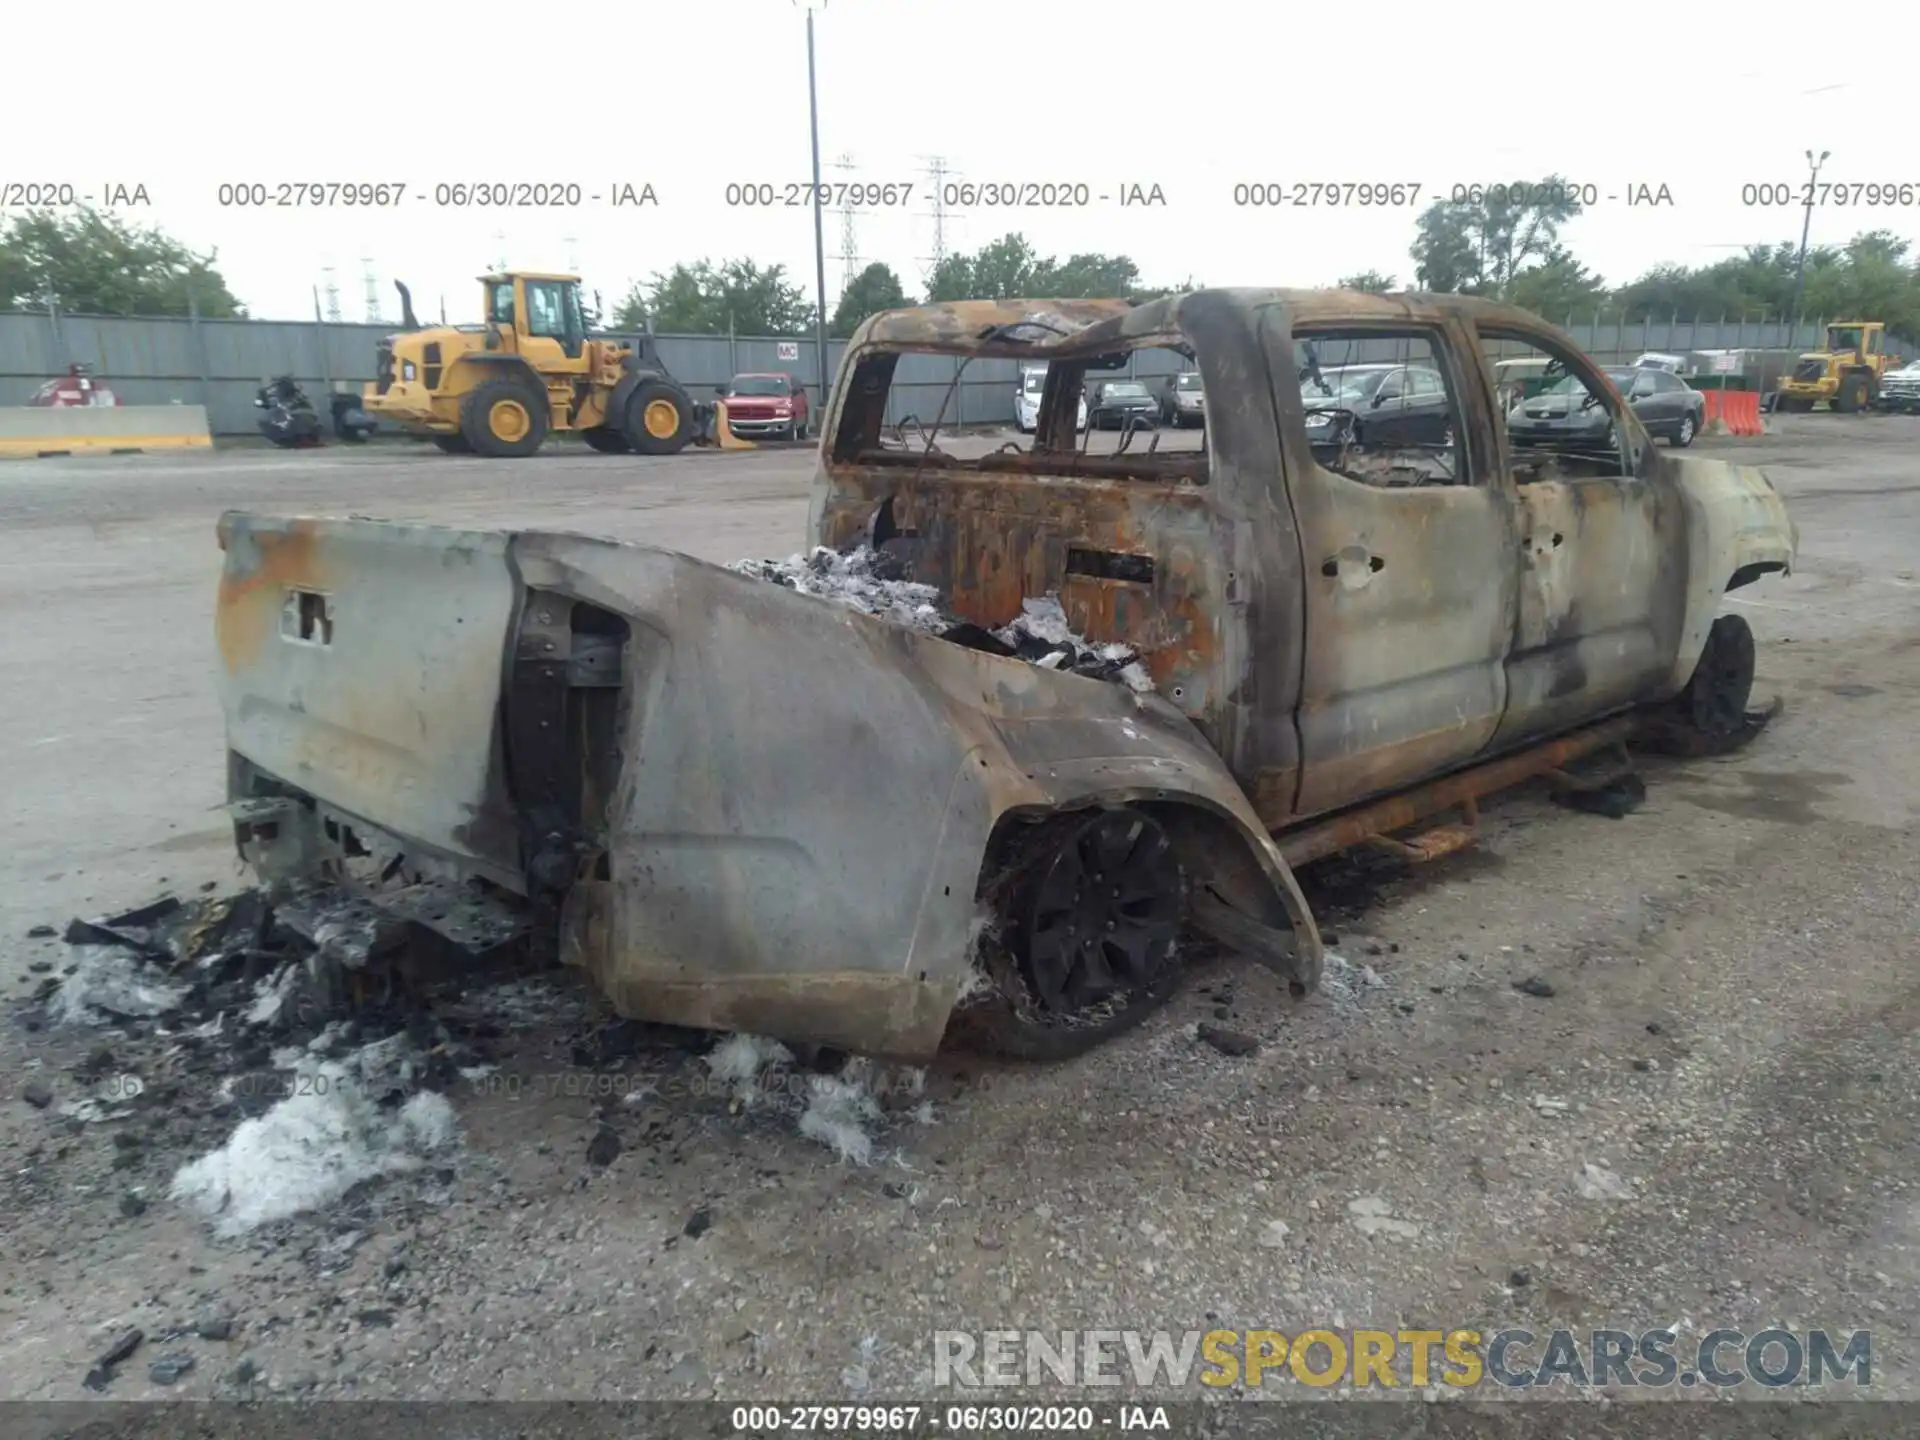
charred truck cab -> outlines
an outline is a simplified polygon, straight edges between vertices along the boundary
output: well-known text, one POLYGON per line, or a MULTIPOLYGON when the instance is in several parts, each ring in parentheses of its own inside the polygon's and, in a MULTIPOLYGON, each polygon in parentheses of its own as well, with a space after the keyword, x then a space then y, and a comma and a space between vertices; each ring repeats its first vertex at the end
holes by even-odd
POLYGON ((1067 1055, 1139 1020, 1172 991, 1194 937, 1254 956, 1302 994, 1318 983, 1323 950, 1291 866, 1365 841, 1424 859, 1460 844, 1465 825, 1399 833, 1510 785, 1656 723, 1720 745, 1751 734, 1752 635, 1719 607, 1726 592, 1791 565, 1796 537, 1779 498, 1757 470, 1656 450, 1611 382, 1559 332, 1516 310, 1458 297, 1208 290, 1154 302, 974 302, 882 313, 852 337, 826 419, 809 523, 820 546, 870 549, 898 576, 933 587, 951 623, 915 629, 665 550, 555 532, 473 532, 375 522, 227 514, 218 631, 236 833, 247 860, 284 884, 345 886, 353 903, 449 934, 493 933, 475 915, 510 914, 561 960, 587 969, 625 1015, 922 1060, 956 1029, 1020 1056, 1067 1055), (1031 446, 941 436, 943 402, 909 435, 891 391, 911 355, 939 356, 947 400, 983 360, 1049 367, 1031 446), (1202 432, 1077 436, 1084 381, 1157 347, 1202 374, 1210 413, 1202 432), (1494 403, 1492 347, 1536 346, 1555 385, 1612 417, 1605 448, 1518 449, 1494 403), (1031 664, 992 631, 1051 598, 1079 636, 1139 653, 1141 688, 1031 664))

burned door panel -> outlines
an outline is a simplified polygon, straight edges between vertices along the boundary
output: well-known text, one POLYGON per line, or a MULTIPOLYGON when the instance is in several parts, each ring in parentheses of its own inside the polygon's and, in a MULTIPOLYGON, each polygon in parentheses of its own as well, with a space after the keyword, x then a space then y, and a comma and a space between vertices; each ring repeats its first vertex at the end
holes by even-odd
MULTIPOLYGON (((1448 464, 1466 471, 1449 483, 1371 484, 1323 467, 1308 436, 1291 319, 1281 306, 1264 307, 1262 331, 1283 426, 1290 435, 1288 485, 1300 532, 1306 588, 1306 654, 1298 716, 1302 759, 1295 811, 1305 815, 1401 785, 1470 759, 1492 741, 1505 706, 1504 664, 1517 605, 1517 541, 1510 498, 1503 489, 1484 483, 1489 469, 1476 446, 1455 444, 1448 464)), ((1379 325, 1351 333, 1381 343, 1411 336, 1424 341, 1455 401, 1454 438, 1471 433, 1465 406, 1477 394, 1441 327, 1379 325)))
POLYGON ((1591 360, 1547 338, 1486 324, 1478 329, 1485 346, 1550 361, 1548 388, 1511 408, 1526 433, 1507 428, 1508 466, 1519 504, 1521 536, 1520 605, 1508 671, 1508 706, 1494 744, 1501 746, 1540 736, 1655 695, 1671 670, 1685 606, 1684 518, 1671 474, 1618 389, 1591 360))
POLYGON ((1548 733, 1645 697, 1670 671, 1682 600, 1683 578, 1674 572, 1681 551, 1668 538, 1672 509, 1658 484, 1632 477, 1535 482, 1520 486, 1523 557, 1519 616, 1514 647, 1508 663, 1508 707, 1495 744, 1548 733))

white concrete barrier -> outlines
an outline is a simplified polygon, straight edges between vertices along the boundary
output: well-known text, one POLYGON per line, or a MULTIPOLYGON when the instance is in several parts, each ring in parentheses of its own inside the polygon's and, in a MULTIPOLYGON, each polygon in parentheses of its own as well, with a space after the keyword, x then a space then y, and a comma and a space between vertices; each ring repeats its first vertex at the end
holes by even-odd
POLYGON ((26 457, 180 449, 210 449, 212 444, 205 407, 194 405, 30 407, 0 407, 0 457, 26 457))

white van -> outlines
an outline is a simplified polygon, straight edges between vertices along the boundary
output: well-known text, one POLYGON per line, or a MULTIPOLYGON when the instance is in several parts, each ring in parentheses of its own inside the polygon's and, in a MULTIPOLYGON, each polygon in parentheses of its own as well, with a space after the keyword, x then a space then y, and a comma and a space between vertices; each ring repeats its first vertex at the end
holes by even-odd
MULTIPOLYGON (((1034 432, 1037 422, 1037 416, 1044 390, 1047 366, 1041 365, 1022 368, 1019 385, 1014 396, 1015 425, 1019 432, 1029 434, 1034 432)), ((1076 429, 1082 431, 1087 428, 1086 398, 1084 392, 1080 396, 1076 429)))

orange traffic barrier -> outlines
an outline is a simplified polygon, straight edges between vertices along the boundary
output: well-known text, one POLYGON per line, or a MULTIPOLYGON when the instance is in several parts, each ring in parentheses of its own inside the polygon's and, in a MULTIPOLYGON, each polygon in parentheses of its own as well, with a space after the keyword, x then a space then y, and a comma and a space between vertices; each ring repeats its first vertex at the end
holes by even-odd
POLYGON ((1721 411, 1731 433, 1740 436, 1759 436, 1766 433, 1759 411, 1759 395, 1755 392, 1724 392, 1721 411))
POLYGON ((1702 392, 1704 404, 1703 424, 1703 433, 1710 435, 1723 435, 1731 432, 1724 411, 1724 400, 1727 392, 1716 390, 1706 390, 1702 392))

